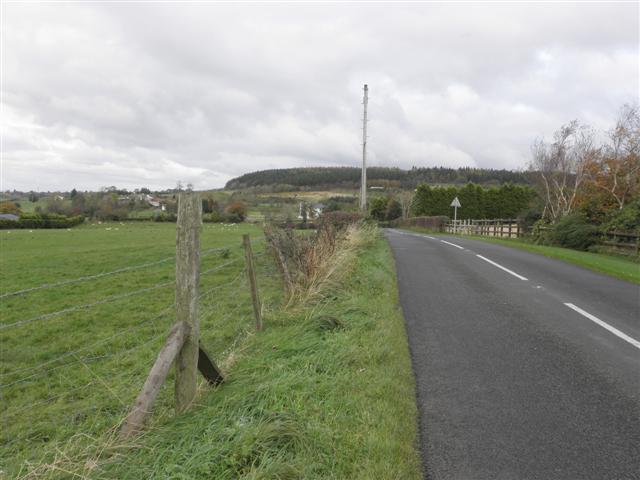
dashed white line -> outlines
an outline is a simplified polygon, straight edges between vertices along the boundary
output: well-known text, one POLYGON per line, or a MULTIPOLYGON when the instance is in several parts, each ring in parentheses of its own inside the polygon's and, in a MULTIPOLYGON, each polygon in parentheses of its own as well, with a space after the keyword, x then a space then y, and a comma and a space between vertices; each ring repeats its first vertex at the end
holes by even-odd
POLYGON ((436 240, 435 238, 427 235, 424 235, 424 237, 434 240, 436 240))
POLYGON ((565 303, 563 304, 582 315, 622 339, 639 349, 640 349, 640 341, 636 340, 610 325, 591 314, 583 310, 575 305, 571 303, 565 303))
POLYGON ((481 255, 477 254, 476 256, 481 259, 487 262, 508 273, 520 279, 521 280, 525 281, 529 280, 526 277, 522 276, 503 266, 481 255))
POLYGON ((441 242, 455 247, 459 249, 464 249, 464 247, 458 245, 444 240, 440 240, 441 242))

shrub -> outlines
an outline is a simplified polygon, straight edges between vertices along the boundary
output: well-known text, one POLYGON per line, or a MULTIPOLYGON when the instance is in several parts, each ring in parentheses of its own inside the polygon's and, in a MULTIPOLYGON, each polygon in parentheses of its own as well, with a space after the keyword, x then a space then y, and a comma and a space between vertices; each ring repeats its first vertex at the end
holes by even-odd
POLYGON ((154 216, 153 219, 156 222, 176 222, 177 220, 177 215, 172 213, 167 213, 163 212, 158 215, 154 216))
POLYGON ((376 197, 371 201, 370 208, 370 214, 373 219, 380 221, 384 221, 387 216, 387 207, 389 203, 389 197, 376 197))
POLYGON ((247 207, 245 203, 241 201, 234 201, 228 205, 225 209, 225 213, 227 216, 227 220, 232 223, 239 223, 243 222, 247 215, 247 207))
POLYGON ((319 226, 322 228, 327 225, 332 225, 335 229, 340 230, 344 229, 350 225, 360 222, 363 218, 362 214, 356 212, 335 211, 331 212, 326 212, 322 214, 319 220, 319 226))
POLYGON ((275 228, 271 225, 267 225, 264 230, 267 243, 276 260, 283 276, 289 306, 307 300, 318 295, 324 287, 338 277, 351 265, 356 249, 376 239, 376 231, 375 226, 352 222, 343 229, 336 228, 332 223, 324 222, 313 235, 296 235, 292 229, 283 229, 275 228))
POLYGON ((602 232, 608 232, 618 231, 627 232, 631 232, 640 230, 640 199, 637 199, 628 204, 622 209, 615 211, 607 222, 602 225, 602 232))
POLYGON ((18 203, 10 201, 0 202, 0 213, 7 214, 11 214, 20 215, 21 211, 20 209, 20 205, 18 203))
POLYGON ((581 214, 575 214, 566 216, 559 220, 553 227, 551 231, 551 238, 553 242, 561 246, 581 250, 586 250, 597 242, 598 238, 598 228, 594 225, 588 223, 586 217, 581 214))
POLYGON ((532 224, 531 230, 531 236, 535 244, 548 245, 553 244, 552 233, 552 229, 551 225, 546 220, 541 218, 532 224))
POLYGON ((395 199, 390 199, 387 205, 385 213, 386 220, 390 221, 402 217, 402 207, 400 203, 395 199))
POLYGON ((202 219, 204 223, 222 223, 226 221, 226 220, 225 216, 218 211, 212 211, 211 213, 207 213, 203 214, 202 219))

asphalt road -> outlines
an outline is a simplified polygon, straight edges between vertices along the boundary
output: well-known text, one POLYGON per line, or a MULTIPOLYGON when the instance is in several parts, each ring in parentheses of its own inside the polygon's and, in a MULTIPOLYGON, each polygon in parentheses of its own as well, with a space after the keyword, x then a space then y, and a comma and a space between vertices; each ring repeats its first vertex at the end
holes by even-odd
POLYGON ((417 383, 421 444, 427 480, 465 479, 617 480, 640 479, 640 288, 636 285, 538 255, 493 244, 453 237, 430 237, 388 229, 386 233, 396 260, 400 295, 417 383))

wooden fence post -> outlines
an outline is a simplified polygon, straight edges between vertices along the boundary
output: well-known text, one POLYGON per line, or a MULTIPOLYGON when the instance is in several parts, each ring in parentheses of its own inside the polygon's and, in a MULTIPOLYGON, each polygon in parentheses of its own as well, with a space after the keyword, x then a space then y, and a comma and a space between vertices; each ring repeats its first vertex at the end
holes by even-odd
POLYGON ((178 204, 176 260, 176 316, 177 322, 183 322, 189 325, 190 331, 176 359, 175 391, 176 413, 180 413, 188 409, 195 398, 197 383, 199 344, 198 296, 200 260, 200 236, 202 209, 202 204, 199 195, 191 192, 179 194, 178 204))
POLYGON ((255 265, 251 247, 250 239, 248 234, 243 234, 243 242, 245 253, 245 257, 252 299, 253 307, 256 323, 256 329, 259 331, 263 329, 263 325, 261 313, 261 306, 258 291, 255 270, 255 265))
POLYGON ((183 345, 189 333, 190 326, 183 322, 175 324, 170 333, 163 348, 158 355, 141 391, 136 399, 135 403, 131 411, 123 422, 120 432, 120 437, 125 439, 134 435, 142 430, 146 418, 149 414, 164 382, 168 374, 170 368, 183 345))

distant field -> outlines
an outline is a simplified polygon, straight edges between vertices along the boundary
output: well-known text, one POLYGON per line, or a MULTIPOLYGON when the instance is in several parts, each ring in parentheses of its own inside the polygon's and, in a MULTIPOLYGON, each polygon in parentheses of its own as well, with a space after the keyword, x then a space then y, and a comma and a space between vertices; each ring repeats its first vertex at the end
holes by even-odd
POLYGON ((359 192, 352 190, 344 190, 336 189, 338 190, 310 191, 286 192, 260 194, 259 197, 272 197, 291 198, 295 198, 306 201, 319 201, 323 199, 327 199, 333 196, 346 196, 357 197, 359 192))
MULTIPOLYGON (((1 405, 0 470, 10 478, 24 475, 40 464, 38 472, 55 471, 62 452, 81 450, 117 425, 137 394, 174 318, 175 223, 91 223, 69 230, 0 231, 1 267, 0 294, 0 342, 2 349, 0 372, 1 405), (96 278, 81 278, 121 270, 123 271, 96 278), (33 288, 19 295, 6 294, 33 288)), ((252 323, 251 305, 243 273, 244 261, 240 245, 242 233, 250 233, 255 240, 254 249, 259 255, 263 249, 260 230, 256 226, 205 224, 202 231, 201 324, 203 344, 215 359, 224 363, 249 330, 252 323)), ((277 276, 273 266, 262 255, 258 260, 263 298, 268 309, 272 293, 277 296, 277 276)), ((170 378, 159 400, 153 422, 160 423, 172 414, 172 382, 170 378)))

